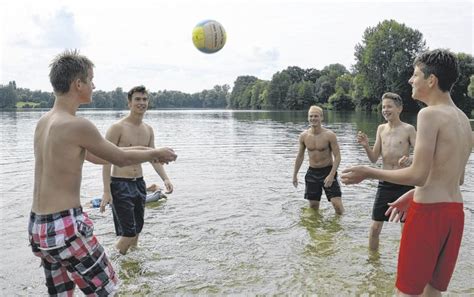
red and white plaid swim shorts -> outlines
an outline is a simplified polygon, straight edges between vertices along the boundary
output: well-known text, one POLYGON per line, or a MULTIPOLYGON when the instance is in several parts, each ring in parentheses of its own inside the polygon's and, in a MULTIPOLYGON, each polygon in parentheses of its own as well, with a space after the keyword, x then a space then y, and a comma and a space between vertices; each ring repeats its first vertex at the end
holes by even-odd
POLYGON ((102 247, 93 234, 93 223, 80 207, 52 214, 40 215, 31 212, 29 226, 29 238, 33 253, 41 258, 46 280, 49 295, 72 296, 76 284, 86 296, 106 296, 116 294, 118 279, 102 247))

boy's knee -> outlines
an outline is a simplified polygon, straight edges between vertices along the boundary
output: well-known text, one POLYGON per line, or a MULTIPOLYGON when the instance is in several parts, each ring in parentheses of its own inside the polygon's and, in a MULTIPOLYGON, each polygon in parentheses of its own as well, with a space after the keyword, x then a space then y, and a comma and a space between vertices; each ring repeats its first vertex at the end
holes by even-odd
POLYGON ((309 207, 314 208, 312 209, 318 210, 319 208, 319 203, 320 205, 319 201, 313 200, 309 200, 309 207))
POLYGON ((383 222, 376 222, 378 223, 373 223, 370 228, 370 236, 374 237, 378 237, 380 234, 383 226, 383 222))
POLYGON ((333 198, 332 197, 331 202, 335 210, 336 214, 342 215, 344 213, 344 209, 341 198, 337 197, 339 198, 333 198))

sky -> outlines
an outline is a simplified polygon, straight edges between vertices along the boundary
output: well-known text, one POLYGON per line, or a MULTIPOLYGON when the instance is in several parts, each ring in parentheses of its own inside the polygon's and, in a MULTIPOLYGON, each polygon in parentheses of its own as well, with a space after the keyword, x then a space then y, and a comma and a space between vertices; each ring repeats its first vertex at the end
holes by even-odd
POLYGON ((265 80, 270 80, 273 74, 290 66, 321 69, 330 64, 339 63, 350 69, 355 62, 354 47, 361 42, 365 29, 376 26, 382 21, 392 19, 422 33, 428 48, 447 48, 455 52, 473 53, 473 0, 454 1, 446 0, 416 2, 405 0, 394 1, 378 0, 359 1, 275 0, 144 0, 122 1, 9 0, 0 2, 0 85, 15 80, 17 86, 33 90, 52 91, 48 78, 50 61, 65 49, 78 49, 95 63, 94 82, 97 90, 110 91, 120 87, 127 91, 135 85, 144 85, 153 92, 160 90, 174 90, 190 93, 198 92, 219 85, 227 84, 232 87, 237 77, 243 75, 252 75, 265 80), (190 37, 195 24, 207 19, 212 19, 221 23, 227 32, 227 42, 222 50, 214 54, 203 54, 195 48, 190 37))

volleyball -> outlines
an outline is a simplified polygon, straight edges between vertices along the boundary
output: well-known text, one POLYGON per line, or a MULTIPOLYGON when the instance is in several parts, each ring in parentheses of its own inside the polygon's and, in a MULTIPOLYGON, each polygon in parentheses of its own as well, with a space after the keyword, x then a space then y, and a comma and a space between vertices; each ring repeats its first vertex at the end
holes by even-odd
POLYGON ((197 24, 194 28, 192 34, 192 40, 195 47, 202 52, 208 54, 215 53, 222 49, 226 42, 226 33, 223 27, 219 22, 212 20, 206 20, 197 24))

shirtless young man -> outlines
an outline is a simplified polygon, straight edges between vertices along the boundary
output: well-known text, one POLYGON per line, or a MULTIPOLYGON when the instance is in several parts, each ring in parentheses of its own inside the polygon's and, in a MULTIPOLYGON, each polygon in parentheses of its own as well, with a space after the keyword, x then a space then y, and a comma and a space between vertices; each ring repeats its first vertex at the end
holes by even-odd
POLYGON ((332 204, 337 214, 341 214, 345 211, 342 204, 340 187, 337 178, 337 169, 340 163, 341 159, 339 147, 335 133, 328 129, 322 127, 323 115, 323 110, 317 106, 311 106, 308 112, 308 119, 310 128, 301 133, 299 137, 299 148, 294 167, 293 178, 293 186, 298 187, 298 173, 304 159, 304 153, 307 148, 309 159, 309 167, 305 177, 305 181, 306 185, 304 198, 308 200, 310 207, 318 210, 323 188, 327 198, 332 204))
POLYGON ((108 161, 119 166, 126 166, 152 160, 167 163, 176 159, 175 153, 170 148, 150 149, 132 149, 124 151, 103 138, 95 126, 86 119, 75 116, 79 105, 90 103, 93 89, 93 64, 89 59, 75 51, 65 51, 53 60, 49 77, 54 90, 55 100, 53 108, 38 120, 34 138, 35 174, 33 201, 28 230, 33 253, 41 259, 49 295, 72 295, 76 283, 85 295, 94 295, 104 296, 114 294, 117 289, 117 277, 102 247, 93 234, 93 224, 81 207, 80 200, 80 191, 83 163, 85 159, 95 163, 104 163, 108 161))
POLYGON ((412 97, 429 105, 419 112, 417 123, 417 137, 412 164, 406 168, 395 170, 387 170, 372 168, 365 166, 357 166, 345 169, 342 175, 342 181, 347 184, 354 184, 368 178, 384 180, 399 184, 414 185, 415 189, 408 192, 390 205, 386 215, 390 215, 390 220, 398 221, 406 216, 406 221, 402 234, 399 254, 396 286, 400 295, 410 295, 441 296, 440 291, 446 290, 454 270, 461 242, 464 225, 463 201, 459 185, 463 183, 465 167, 472 149, 471 128, 468 118, 452 101, 450 91, 459 74, 456 56, 445 49, 425 52, 415 60, 413 74, 409 81, 412 86, 412 97))
MULTIPOLYGON (((121 236, 115 246, 121 254, 126 254, 129 248, 137 245, 139 233, 142 231, 144 220, 144 210, 146 195, 146 189, 141 164, 136 164, 125 167, 112 166, 108 164, 103 166, 103 176, 104 192, 101 204, 101 212, 105 211, 105 206, 112 201, 114 224, 117 236, 121 236), (112 168, 112 178, 111 175, 111 166, 112 168)), ((142 121, 148 106, 148 92, 144 86, 138 86, 131 89, 128 93, 128 106, 130 111, 129 115, 112 125, 107 132, 106 138, 113 143, 120 147, 139 146, 155 148, 154 133, 153 128, 142 121)), ((173 192, 173 186, 164 169, 162 164, 154 162, 151 163, 155 170, 164 182, 167 193, 173 192)))
MULTIPOLYGON (((364 148, 371 162, 376 163, 381 154, 382 157, 382 168, 388 170, 398 169, 410 165, 409 155, 410 147, 414 147, 416 134, 415 128, 411 125, 401 121, 400 116, 403 106, 402 98, 398 95, 394 93, 385 93, 382 97, 382 115, 387 121, 387 123, 379 125, 377 130, 375 143, 372 149, 370 148, 367 135, 365 133, 359 132, 357 136, 357 140, 364 148)), ((396 184, 380 180, 378 186, 372 212, 372 224, 369 234, 369 246, 371 250, 377 250, 379 246, 379 238, 384 222, 389 219, 385 214, 389 207, 387 203, 394 201, 414 187, 396 184)))

